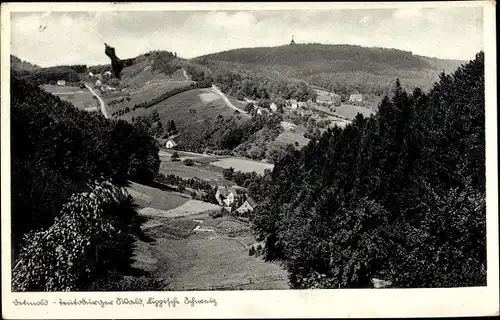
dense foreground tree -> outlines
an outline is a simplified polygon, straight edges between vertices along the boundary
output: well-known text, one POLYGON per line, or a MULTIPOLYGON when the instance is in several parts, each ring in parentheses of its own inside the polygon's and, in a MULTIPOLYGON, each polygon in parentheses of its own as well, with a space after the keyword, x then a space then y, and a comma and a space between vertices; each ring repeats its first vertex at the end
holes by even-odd
POLYGON ((389 279, 394 287, 446 287, 486 285, 485 192, 484 61, 484 55, 481 51, 474 60, 461 67, 452 75, 441 74, 439 82, 426 94, 417 88, 410 94, 404 92, 398 80, 390 98, 386 96, 380 105, 378 114, 369 118, 358 115, 352 124, 343 129, 337 128, 329 129, 316 141, 312 141, 301 151, 289 150, 262 181, 263 200, 254 217, 255 231, 266 243, 266 256, 267 260, 280 259, 286 263, 293 286, 297 288, 356 288, 371 287, 373 278, 389 279))

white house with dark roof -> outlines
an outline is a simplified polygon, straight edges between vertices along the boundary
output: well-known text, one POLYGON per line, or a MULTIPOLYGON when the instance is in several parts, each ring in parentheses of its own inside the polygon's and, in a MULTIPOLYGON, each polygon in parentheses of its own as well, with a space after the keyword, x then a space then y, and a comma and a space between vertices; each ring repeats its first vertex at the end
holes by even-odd
POLYGON ((246 188, 241 187, 237 186, 233 186, 231 187, 218 187, 217 191, 216 192, 215 197, 218 203, 223 206, 228 207, 243 196, 246 192, 246 188))
POLYGON ((277 110, 277 106, 275 102, 272 102, 270 106, 270 109, 274 112, 278 111, 277 110))
POLYGON ((247 196, 245 201, 236 211, 241 214, 251 212, 253 212, 257 206, 257 203, 254 199, 249 196, 247 196))
POLYGON ((167 149, 171 149, 175 147, 176 145, 177 147, 177 143, 172 139, 170 139, 166 142, 165 146, 167 149))
POLYGON ((293 109, 297 109, 298 107, 298 101, 295 99, 291 99, 287 101, 287 105, 291 108, 293 109))
POLYGON ((349 100, 349 101, 354 102, 362 102, 363 100, 362 94, 351 94, 349 100))

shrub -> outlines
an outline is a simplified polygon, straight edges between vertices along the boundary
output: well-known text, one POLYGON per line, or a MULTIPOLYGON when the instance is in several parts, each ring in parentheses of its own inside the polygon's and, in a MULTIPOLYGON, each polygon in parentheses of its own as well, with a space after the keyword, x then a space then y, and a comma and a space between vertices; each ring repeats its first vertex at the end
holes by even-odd
POLYGON ((13 271, 12 284, 15 291, 37 290, 46 291, 67 291, 75 289, 82 283, 96 275, 96 271, 100 268, 98 252, 98 247, 106 241, 95 241, 96 238, 111 240, 122 233, 133 216, 132 201, 125 189, 116 187, 109 182, 97 182, 91 187, 91 191, 72 195, 67 203, 63 206, 60 216, 56 218, 54 224, 46 230, 25 234, 24 243, 13 271))
POLYGON ((171 157, 171 161, 180 161, 179 155, 178 154, 176 150, 172 155, 171 157))
POLYGON ((249 256, 251 256, 255 255, 256 252, 254 247, 252 247, 254 246, 250 247, 249 252, 249 256))
POLYGON ((182 162, 187 166, 192 166, 194 163, 192 159, 186 159, 182 162))
POLYGON ((223 216, 225 212, 224 209, 220 209, 218 210, 214 210, 209 213, 209 216, 214 219, 218 218, 223 216))

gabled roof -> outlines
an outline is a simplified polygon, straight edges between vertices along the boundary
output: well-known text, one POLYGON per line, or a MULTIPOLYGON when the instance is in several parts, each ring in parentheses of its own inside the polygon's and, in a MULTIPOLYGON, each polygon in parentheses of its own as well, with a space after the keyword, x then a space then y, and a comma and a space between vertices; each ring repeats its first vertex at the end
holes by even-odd
POLYGON ((298 103, 296 99, 291 99, 288 101, 292 104, 297 104, 298 103))
POLYGON ((248 203, 249 203, 252 208, 258 207, 257 206, 258 204, 257 203, 254 199, 249 196, 247 196, 247 199, 246 199, 248 203))
POLYGON ((239 194, 235 188, 227 187, 223 187, 218 189, 220 195, 224 197, 228 197, 230 193, 232 193, 236 196, 239 194))
POLYGON ((172 143, 174 146, 178 144, 172 139, 168 139, 167 144, 168 142, 172 142, 172 143))

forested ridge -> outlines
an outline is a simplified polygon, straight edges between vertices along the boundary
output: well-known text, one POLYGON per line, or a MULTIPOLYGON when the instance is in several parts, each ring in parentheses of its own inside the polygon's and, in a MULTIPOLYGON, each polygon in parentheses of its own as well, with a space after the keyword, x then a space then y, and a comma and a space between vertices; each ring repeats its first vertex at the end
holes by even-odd
POLYGON ((372 287, 371 278, 379 278, 391 281, 393 287, 443 287, 486 285, 485 192, 485 150, 484 53, 480 52, 473 61, 463 65, 452 75, 441 74, 438 81, 427 94, 418 88, 407 94, 398 81, 389 97, 385 97, 379 107, 379 113, 369 118, 359 116, 345 128, 332 128, 325 132, 318 141, 312 141, 300 151, 290 150, 261 181, 262 201, 253 218, 255 232, 266 242, 266 259, 281 260, 286 264, 294 288, 361 288, 372 287))
POLYGON ((290 84, 290 80, 303 81, 310 85, 318 86, 337 93, 347 100, 351 93, 361 93, 367 95, 381 96, 388 94, 395 78, 400 78, 402 87, 408 89, 418 86, 425 90, 429 89, 433 81, 437 80, 436 75, 443 70, 451 73, 463 62, 455 60, 444 60, 419 56, 403 50, 383 48, 373 48, 350 45, 329 45, 313 43, 270 47, 248 48, 237 49, 206 55, 193 59, 197 63, 209 66, 212 70, 223 69, 244 71, 248 74, 254 74, 260 77, 271 78, 273 81, 259 81, 260 85, 256 87, 255 93, 248 89, 248 84, 242 85, 237 77, 231 77, 231 72, 225 72, 224 76, 235 80, 218 81, 229 87, 225 92, 229 94, 240 94, 259 98, 266 95, 260 92, 265 88, 269 95, 276 95, 286 98, 294 98, 295 90, 291 90, 291 94, 283 95, 284 89, 283 82, 290 84), (268 86, 265 82, 272 82, 268 86))
MULTIPOLYGON (((81 233, 92 219, 97 219, 95 232, 122 231, 117 233, 109 232, 109 238, 125 236, 134 211, 130 197, 123 196, 110 198, 109 194, 122 195, 120 188, 126 186, 127 180, 146 181, 153 179, 159 168, 158 146, 155 141, 142 127, 133 125, 121 120, 107 120, 101 114, 79 110, 69 103, 41 89, 34 84, 21 79, 13 72, 11 76, 11 127, 12 235, 13 259, 18 267, 14 273, 18 286, 15 290, 36 289, 45 290, 64 289, 55 284, 68 285, 71 290, 71 283, 78 283, 80 275, 65 274, 74 277, 71 281, 61 280, 62 274, 58 266, 62 268, 63 262, 47 262, 48 256, 38 256, 30 250, 42 247, 51 252, 59 246, 65 250, 75 246, 64 241, 91 241, 97 234, 91 230, 81 233), (88 212, 102 212, 103 220, 88 212), (46 274, 30 274, 37 267, 46 274), (104 216, 110 216, 110 222, 105 222, 104 216), (83 230, 74 226, 81 223, 83 230), (51 267, 41 267, 47 264, 51 267)), ((86 261, 82 255, 89 254, 89 247, 82 244, 81 251, 59 257, 78 269, 78 264, 86 261)))

